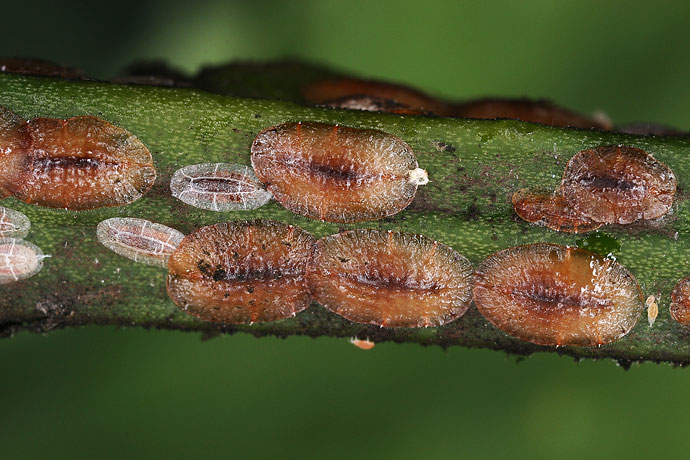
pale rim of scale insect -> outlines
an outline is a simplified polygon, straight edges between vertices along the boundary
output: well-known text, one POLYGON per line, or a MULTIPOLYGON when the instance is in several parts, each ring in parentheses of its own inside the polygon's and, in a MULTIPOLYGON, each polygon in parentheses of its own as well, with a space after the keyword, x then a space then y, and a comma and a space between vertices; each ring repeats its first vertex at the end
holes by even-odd
POLYGON ((173 196, 185 203, 198 208, 219 212, 256 209, 266 204, 273 196, 258 179, 251 167, 243 165, 224 163, 207 163, 186 166, 176 171, 171 178, 170 187, 173 196))
POLYGON ((28 217, 22 213, 18 211, 0 206, 0 238, 23 238, 27 236, 31 227, 31 223, 28 217))
POLYGON ((179 245, 184 237, 182 233, 172 228, 140 218, 125 217, 125 218, 116 217, 104 220, 98 224, 96 233, 100 243, 117 254, 137 262, 155 266, 166 267, 170 256, 179 245))
POLYGON ((32 277, 42 269, 43 265, 43 259, 50 257, 49 255, 44 255, 41 249, 33 243, 17 238, 0 238, 0 285, 7 284, 32 277))

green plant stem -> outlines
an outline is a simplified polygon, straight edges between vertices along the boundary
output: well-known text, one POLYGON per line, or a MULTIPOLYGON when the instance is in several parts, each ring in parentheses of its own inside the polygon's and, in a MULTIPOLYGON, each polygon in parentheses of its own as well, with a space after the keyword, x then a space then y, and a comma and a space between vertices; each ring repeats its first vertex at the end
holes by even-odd
POLYGON ((136 134, 151 150, 159 174, 155 186, 145 197, 127 206, 77 213, 28 205, 7 197, 0 204, 24 212, 33 222, 28 239, 51 255, 42 271, 31 279, 0 286, 0 330, 7 334, 24 329, 39 331, 74 325, 107 324, 203 331, 207 333, 243 331, 256 335, 356 336, 373 340, 491 348, 519 354, 550 350, 580 358, 610 357, 624 363, 643 360, 666 361, 681 364, 690 363, 690 329, 673 322, 668 312, 670 291, 677 281, 690 273, 688 228, 690 212, 685 194, 690 176, 690 139, 635 136, 605 132, 554 128, 515 121, 490 121, 390 115, 306 107, 282 101, 237 98, 190 90, 68 81, 0 74, 0 104, 27 118, 40 116, 67 117, 87 114, 99 116, 136 134), (582 235, 562 234, 518 220, 513 213, 509 198, 516 189, 528 186, 556 189, 566 162, 579 150, 608 144, 626 144, 646 150, 673 169, 679 180, 679 194, 671 214, 658 223, 604 228, 597 235, 604 235, 614 244, 606 248, 637 277, 646 296, 653 294, 659 299, 660 313, 652 329, 643 317, 631 333, 615 343, 598 348, 540 347, 514 339, 489 324, 474 307, 461 319, 438 329, 387 329, 351 323, 317 305, 289 320, 246 326, 218 326, 192 318, 174 306, 165 293, 166 270, 134 263, 111 252, 99 244, 94 233, 97 223, 109 217, 134 216, 162 223, 187 233, 198 227, 221 221, 265 217, 297 225, 320 237, 346 228, 361 227, 391 229, 427 235, 455 248, 476 266, 490 253, 510 246, 538 242, 580 245, 597 242, 582 235), (273 203, 254 211, 219 213, 192 208, 171 197, 168 186, 172 173, 182 166, 204 162, 249 163, 251 141, 260 130, 281 123, 307 120, 382 130, 400 137, 413 147, 421 167, 427 169, 431 182, 420 189, 411 207, 391 218, 355 225, 328 224, 298 216, 273 203))

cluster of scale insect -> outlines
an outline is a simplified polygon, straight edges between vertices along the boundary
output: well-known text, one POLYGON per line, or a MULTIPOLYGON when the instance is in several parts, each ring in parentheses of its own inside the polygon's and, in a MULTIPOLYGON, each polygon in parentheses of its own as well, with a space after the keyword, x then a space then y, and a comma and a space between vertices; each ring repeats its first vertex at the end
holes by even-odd
POLYGON ((553 126, 584 128, 593 128, 608 130, 612 128, 612 123, 604 114, 598 113, 588 117, 573 112, 546 100, 512 99, 487 98, 453 103, 434 98, 416 89, 401 85, 386 82, 351 78, 330 78, 309 83, 302 88, 302 94, 305 99, 312 103, 337 107, 408 115, 413 114, 437 115, 451 117, 482 119, 514 119, 553 126))
POLYGON ((185 203, 198 208, 219 212, 256 209, 264 205, 271 200, 272 196, 258 179, 251 168, 243 165, 220 163, 200 164, 186 166, 176 171, 172 177, 170 187, 173 196, 185 203))
POLYGON ((177 248, 185 236, 180 232, 164 225, 137 218, 110 218, 99 223, 97 227, 97 239, 107 248, 120 255, 137 262, 155 266, 167 267, 169 257, 177 248))
POLYGON ((605 146, 599 148, 584 150, 575 155, 566 166, 560 188, 552 193, 526 189, 516 191, 512 198, 513 206, 517 215, 526 221, 540 224, 557 231, 576 233, 592 231, 605 224, 629 224, 639 220, 655 220, 669 212, 673 203, 677 181, 671 169, 640 149, 623 146, 605 146))
POLYGON ((79 211, 111 206, 121 206, 137 200, 152 187, 156 177, 156 173, 150 152, 137 138, 127 131, 94 116, 81 116, 68 119, 38 118, 26 121, 4 108, 0 108, 0 196, 13 196, 22 201, 43 206, 79 211))
POLYGON ((221 212, 254 209, 262 206, 274 197, 281 205, 298 214, 324 221, 345 223, 379 219, 399 212, 410 204, 419 186, 428 183, 427 172, 419 167, 411 148, 401 139, 380 131, 349 128, 319 123, 287 123, 266 129, 257 135, 251 147, 251 158, 253 170, 246 166, 219 163, 190 165, 175 172, 170 183, 173 196, 188 204, 198 208, 221 212))
POLYGON ((27 236, 31 227, 31 223, 27 216, 18 211, 0 206, 0 284, 7 284, 29 278, 39 272, 42 268, 44 258, 48 257, 34 244, 23 239, 27 236))

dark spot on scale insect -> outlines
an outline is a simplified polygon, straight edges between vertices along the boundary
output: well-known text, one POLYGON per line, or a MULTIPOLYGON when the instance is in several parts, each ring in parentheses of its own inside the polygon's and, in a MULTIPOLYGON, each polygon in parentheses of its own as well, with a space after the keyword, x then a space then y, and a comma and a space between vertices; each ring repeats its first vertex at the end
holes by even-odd
POLYGON ((255 114, 254 117, 256 118, 260 118, 263 116, 260 114, 255 114))
POLYGON ((202 259, 203 260, 199 260, 197 264, 197 269, 198 267, 199 271, 206 275, 210 275, 210 265, 206 261, 202 259))
POLYGON ((227 274, 225 270, 221 267, 217 267, 215 271, 213 273, 212 277, 214 281, 219 281, 226 278, 227 274))

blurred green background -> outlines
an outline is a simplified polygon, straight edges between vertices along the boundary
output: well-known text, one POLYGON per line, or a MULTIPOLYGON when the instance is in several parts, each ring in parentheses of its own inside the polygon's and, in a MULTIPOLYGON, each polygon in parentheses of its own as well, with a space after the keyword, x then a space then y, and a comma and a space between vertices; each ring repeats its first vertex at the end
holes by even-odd
MULTIPOLYGON (((520 362, 499 352, 455 348, 447 351, 410 345, 379 344, 371 351, 359 351, 345 340, 300 338, 262 339, 239 335, 202 342, 197 334, 103 328, 60 330, 44 336, 24 334, 0 341, 0 459, 64 458, 69 459, 113 458, 154 459, 225 457, 280 458, 530 458, 685 458, 689 453, 690 371, 647 363, 625 371, 608 361, 578 363, 555 354, 539 354, 520 362)), ((46 1, 3 4, 0 56, 35 56, 82 68, 90 75, 103 78, 116 75, 134 59, 161 58, 190 73, 202 65, 241 59, 305 58, 358 74, 413 84, 437 95, 460 99, 486 95, 546 97, 585 114, 601 108, 617 123, 645 120, 690 129, 690 2, 573 2, 531 1, 440 2, 306 1, 201 2, 176 6, 168 1, 124 1, 90 5, 46 1)))

